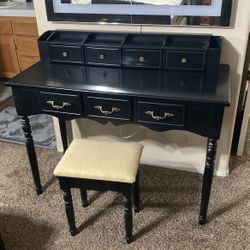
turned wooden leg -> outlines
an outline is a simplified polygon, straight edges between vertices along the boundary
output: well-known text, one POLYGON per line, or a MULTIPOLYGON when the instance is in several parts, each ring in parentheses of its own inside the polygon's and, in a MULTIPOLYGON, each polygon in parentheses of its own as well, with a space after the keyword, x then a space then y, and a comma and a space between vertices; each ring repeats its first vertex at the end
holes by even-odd
POLYGON ((58 118, 60 130, 62 141, 64 153, 65 153, 68 147, 67 131, 66 125, 66 121, 62 119, 58 118))
POLYGON ((81 188, 80 190, 81 196, 82 205, 83 207, 87 207, 89 205, 87 195, 87 190, 81 188))
POLYGON ((129 244, 133 241, 133 237, 132 232, 133 224, 132 203, 132 186, 130 191, 123 194, 124 196, 124 209, 125 227, 125 235, 127 243, 129 244))
POLYGON ((39 172, 36 154, 33 140, 32 135, 31 128, 29 120, 30 119, 26 116, 24 116, 21 118, 23 131, 26 139, 26 147, 28 155, 29 161, 31 168, 33 178, 35 186, 35 189, 38 195, 42 193, 42 189, 39 172))
POLYGON ((137 214, 140 210, 140 191, 139 178, 139 174, 138 172, 136 179, 136 181, 134 185, 133 199, 134 203, 134 210, 137 214))
POLYGON ((199 220, 199 224, 203 224, 202 225, 206 224, 207 220, 207 213, 210 195, 213 177, 214 167, 214 163, 216 155, 217 144, 217 140, 209 139, 208 137, 207 148, 206 159, 203 180, 202 191, 201 202, 199 220))
POLYGON ((61 189, 63 193, 63 197, 64 199, 66 212, 69 228, 70 234, 73 236, 77 234, 77 231, 75 223, 74 209, 73 206, 71 192, 70 188, 69 188, 64 185, 63 187, 61 184, 61 189))

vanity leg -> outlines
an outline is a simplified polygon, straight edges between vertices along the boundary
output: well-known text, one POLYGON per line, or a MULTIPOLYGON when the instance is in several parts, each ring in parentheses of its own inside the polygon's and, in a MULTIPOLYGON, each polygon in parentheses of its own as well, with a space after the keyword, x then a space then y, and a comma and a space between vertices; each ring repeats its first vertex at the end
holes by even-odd
POLYGON ((131 190, 126 190, 128 191, 123 194, 124 198, 123 199, 124 205, 124 210, 125 228, 125 235, 127 243, 130 244, 133 240, 132 229, 133 231, 133 220, 132 203, 133 203, 132 198, 133 197, 132 194, 133 190, 131 185, 131 190))
POLYGON ((133 196, 134 205, 134 209, 135 213, 138 213, 140 210, 140 192, 139 177, 139 172, 136 177, 136 181, 134 185, 133 196))
POLYGON ((30 125, 29 118, 26 116, 24 116, 20 119, 22 119, 22 126, 23 130, 26 140, 26 145, 29 161, 31 168, 32 173, 34 182, 35 184, 35 189, 38 195, 42 193, 42 189, 39 172, 36 154, 33 140, 32 135, 31 127, 30 125))
POLYGON ((66 122, 66 121, 60 118, 58 118, 59 122, 60 131, 62 140, 63 147, 64 153, 65 153, 68 147, 67 133, 66 122))
POLYGON ((199 220, 199 224, 203 225, 206 224, 207 220, 207 214, 208 206, 210 195, 213 177, 214 167, 214 163, 216 155, 217 145, 217 141, 213 139, 208 138, 207 145, 207 149, 205 167, 203 179, 202 191, 201 202, 199 220))

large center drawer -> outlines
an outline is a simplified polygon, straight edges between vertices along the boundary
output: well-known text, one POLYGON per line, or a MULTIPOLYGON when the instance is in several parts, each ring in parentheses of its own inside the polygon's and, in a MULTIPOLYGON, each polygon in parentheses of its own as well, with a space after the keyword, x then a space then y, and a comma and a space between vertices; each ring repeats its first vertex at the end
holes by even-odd
POLYGON ((89 117, 95 117, 124 120, 130 120, 131 116, 130 100, 126 99, 118 99, 101 97, 91 96, 87 96, 87 113, 89 117))
POLYGON ((183 105, 162 103, 150 102, 143 102, 139 101, 138 103, 137 101, 137 121, 143 123, 167 125, 180 126, 184 126, 184 107, 183 105))
POLYGON ((40 109, 46 112, 54 114, 59 113, 61 113, 79 115, 81 114, 81 106, 80 95, 70 94, 57 93, 45 92, 40 92, 40 109))

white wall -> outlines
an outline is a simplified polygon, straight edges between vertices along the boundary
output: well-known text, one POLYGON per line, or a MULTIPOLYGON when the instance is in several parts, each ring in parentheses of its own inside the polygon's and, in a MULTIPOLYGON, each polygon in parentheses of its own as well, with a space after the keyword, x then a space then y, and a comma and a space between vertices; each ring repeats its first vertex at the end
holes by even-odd
MULTIPOLYGON (((250 1, 246 0, 235 0, 233 9, 232 24, 230 28, 207 27, 178 27, 135 25, 131 26, 121 25, 86 25, 82 23, 48 22, 47 20, 44 1, 38 0, 34 0, 34 3, 38 22, 39 32, 41 33, 49 29, 74 29, 94 31, 120 31, 149 33, 168 33, 172 32, 179 33, 210 33, 214 35, 219 35, 224 37, 222 53, 222 62, 231 65, 231 107, 226 109, 223 122, 221 137, 218 146, 218 151, 216 163, 216 174, 224 176, 228 174, 229 170, 229 159, 237 104, 243 67, 250 21, 249 19, 250 7, 250 1)), ((104 126, 92 121, 81 119, 72 122, 73 132, 73 137, 79 137, 84 136, 101 138, 99 139, 122 140, 120 135, 127 136, 136 133, 130 140, 134 140, 142 142, 145 146, 142 158, 142 162, 150 165, 181 169, 203 173, 206 144, 206 139, 185 131, 170 131, 162 133, 157 133, 136 125, 128 125, 120 127, 115 127, 110 124, 104 126)))

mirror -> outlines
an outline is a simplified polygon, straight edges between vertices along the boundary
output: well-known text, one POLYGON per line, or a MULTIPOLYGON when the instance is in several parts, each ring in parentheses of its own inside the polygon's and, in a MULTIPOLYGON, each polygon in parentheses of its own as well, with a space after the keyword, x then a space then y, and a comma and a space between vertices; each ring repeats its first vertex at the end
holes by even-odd
POLYGON ((212 25, 221 26, 229 26, 231 13, 232 3, 233 0, 46 0, 47 15, 49 21, 73 21, 107 23, 143 24, 177 25, 199 25, 208 26, 212 25))

